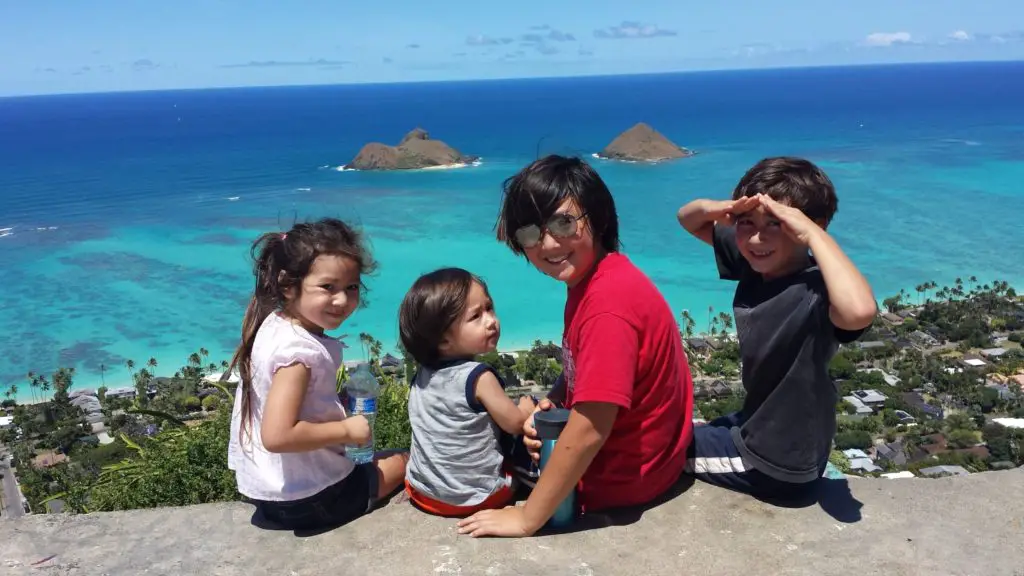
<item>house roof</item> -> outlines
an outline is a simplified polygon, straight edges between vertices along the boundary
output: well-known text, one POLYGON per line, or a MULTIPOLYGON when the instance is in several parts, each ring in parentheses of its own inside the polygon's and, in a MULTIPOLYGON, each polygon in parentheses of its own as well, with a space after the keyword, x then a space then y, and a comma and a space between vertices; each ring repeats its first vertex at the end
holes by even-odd
POLYGON ((884 478, 891 479, 896 479, 913 478, 917 477, 911 472, 909 471, 902 471, 898 472, 881 474, 880 476, 884 478))
POLYGON ((989 357, 998 357, 1003 355, 1007 353, 1007 349, 1000 347, 984 349, 979 352, 984 356, 989 357))
POLYGON ((870 458, 863 458, 850 459, 850 466, 851 470, 863 470, 867 472, 877 472, 883 470, 873 463, 870 458))
POLYGON ((985 366, 986 362, 979 358, 964 358, 963 363, 973 367, 978 367, 985 366))
POLYGON ((868 414, 873 413, 873 410, 862 402, 861 400, 854 396, 846 396, 842 399, 848 402, 855 407, 856 413, 861 414, 868 414))
POLYGON ((843 453, 848 459, 852 460, 860 458, 868 458, 868 456, 863 450, 857 449, 848 449, 843 451, 843 453))
POLYGON ((865 390, 856 390, 851 393, 865 403, 882 403, 886 401, 887 397, 876 390, 872 389, 865 390))
POLYGON ((922 469, 921 468, 920 473, 926 476, 936 476, 946 474, 957 476, 965 476, 971 473, 961 466, 951 465, 942 465, 922 469))

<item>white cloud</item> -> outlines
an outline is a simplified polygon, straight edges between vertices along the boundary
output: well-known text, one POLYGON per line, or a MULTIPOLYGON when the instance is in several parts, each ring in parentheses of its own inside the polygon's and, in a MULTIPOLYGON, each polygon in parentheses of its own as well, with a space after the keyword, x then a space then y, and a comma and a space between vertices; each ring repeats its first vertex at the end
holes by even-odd
POLYGON ((634 21, 624 21, 619 25, 593 31, 596 38, 609 39, 635 39, 674 36, 678 34, 674 31, 661 28, 655 25, 645 24, 634 21))
POLYGON ((909 32, 901 31, 892 33, 884 32, 878 32, 870 34, 864 39, 864 44, 868 46, 881 47, 888 47, 893 45, 910 43, 912 39, 909 32))
POLYGON ((972 36, 967 32, 963 30, 957 30, 947 35, 950 39, 958 41, 968 41, 972 39, 972 36))

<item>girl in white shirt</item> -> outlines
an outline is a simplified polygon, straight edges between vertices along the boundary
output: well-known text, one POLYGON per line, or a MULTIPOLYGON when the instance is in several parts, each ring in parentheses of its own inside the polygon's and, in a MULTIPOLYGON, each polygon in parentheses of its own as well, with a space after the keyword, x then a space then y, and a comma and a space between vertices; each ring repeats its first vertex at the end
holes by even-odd
POLYGON ((336 391, 336 375, 341 363, 341 343, 323 333, 338 328, 360 304, 361 274, 371 272, 375 265, 359 234, 344 222, 330 218, 296 225, 286 233, 264 233, 252 246, 256 286, 243 320, 242 340, 231 363, 238 368, 241 380, 235 396, 229 452, 229 467, 235 471, 239 492, 255 504, 264 518, 287 529, 313 529, 341 525, 369 511, 376 502, 395 491, 404 481, 407 454, 376 457, 372 463, 358 466, 345 456, 344 444, 364 445, 371 437, 368 421, 362 416, 348 417, 336 391))

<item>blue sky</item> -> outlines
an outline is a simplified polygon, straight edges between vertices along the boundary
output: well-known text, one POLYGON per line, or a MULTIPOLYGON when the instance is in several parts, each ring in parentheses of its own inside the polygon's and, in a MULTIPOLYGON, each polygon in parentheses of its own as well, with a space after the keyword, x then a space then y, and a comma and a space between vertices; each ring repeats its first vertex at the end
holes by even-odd
POLYGON ((688 0, 557 0, 516 2, 391 0, 379 2, 235 0, 178 0, 174 2, 107 0, 0 1, 0 95, 267 85, 412 81, 660 72, 692 70, 932 61, 1024 59, 1024 1, 1013 0, 862 0, 855 2, 732 0, 699 3, 688 0))

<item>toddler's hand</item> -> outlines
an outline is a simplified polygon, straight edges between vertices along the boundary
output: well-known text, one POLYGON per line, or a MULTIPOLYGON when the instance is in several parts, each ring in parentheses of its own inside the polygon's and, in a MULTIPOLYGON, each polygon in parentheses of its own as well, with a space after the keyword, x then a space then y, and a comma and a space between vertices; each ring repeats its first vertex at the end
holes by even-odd
MULTIPOLYGON (((526 421, 523 426, 524 436, 523 441, 524 445, 534 461, 539 462, 542 443, 539 439, 533 421, 532 414, 526 421)), ((546 398, 540 400, 533 412, 534 415, 539 411, 546 411, 552 409, 554 406, 552 402, 546 398)))
POLYGON ((371 432, 368 420, 363 415, 356 415, 346 418, 343 422, 348 440, 346 444, 352 444, 363 445, 369 442, 371 436, 371 432))

